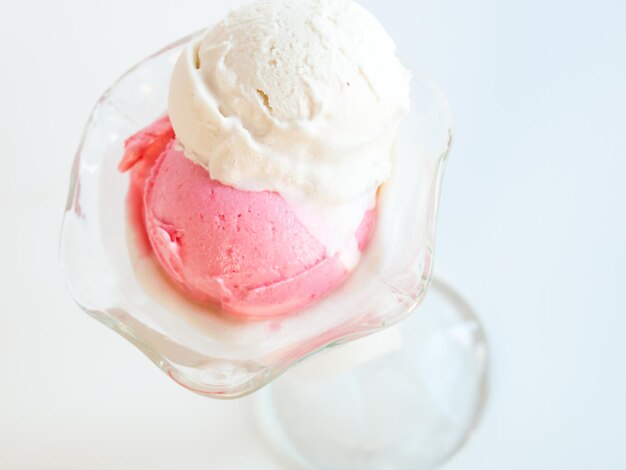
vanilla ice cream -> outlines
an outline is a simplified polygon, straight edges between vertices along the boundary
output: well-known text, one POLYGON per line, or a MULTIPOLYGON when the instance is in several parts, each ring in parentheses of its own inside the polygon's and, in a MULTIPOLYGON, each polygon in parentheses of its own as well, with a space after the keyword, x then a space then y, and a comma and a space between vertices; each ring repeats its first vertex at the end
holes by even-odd
POLYGON ((169 113, 177 138, 187 157, 206 168, 213 178, 226 185, 245 190, 277 192, 288 200, 308 204, 314 201, 332 210, 335 205, 341 215, 343 205, 371 205, 376 189, 390 177, 391 149, 399 121, 408 112, 410 74, 395 56, 395 44, 375 17, 351 0, 275 0, 259 2, 239 9, 189 44, 175 66, 170 87, 169 113))

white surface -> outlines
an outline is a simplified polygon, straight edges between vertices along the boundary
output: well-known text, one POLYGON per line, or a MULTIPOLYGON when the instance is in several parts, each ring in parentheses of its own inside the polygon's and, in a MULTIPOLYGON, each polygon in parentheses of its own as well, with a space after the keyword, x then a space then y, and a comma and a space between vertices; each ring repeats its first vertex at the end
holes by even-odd
MULTIPOLYGON (((493 356, 493 394, 481 429, 446 469, 621 469, 626 463, 624 436, 626 381, 623 362, 626 352, 626 303, 622 294, 626 261, 625 174, 626 43, 625 6, 620 1, 460 1, 379 2, 363 1, 391 31, 404 54, 439 81, 455 113, 457 134, 445 185, 440 224, 437 272, 457 285, 480 312, 491 340, 493 356)), ((84 121, 98 95, 125 69, 155 49, 216 19, 228 10, 223 2, 114 1, 104 2, 4 0, 0 5, 0 210, 4 213, 0 240, 0 469, 286 468, 286 464, 266 446, 250 422, 250 400, 222 403, 195 396, 169 381, 132 346, 79 311, 66 294, 57 268, 57 240, 71 161, 84 121), (179 9, 182 4, 192 6, 190 15, 179 9)))

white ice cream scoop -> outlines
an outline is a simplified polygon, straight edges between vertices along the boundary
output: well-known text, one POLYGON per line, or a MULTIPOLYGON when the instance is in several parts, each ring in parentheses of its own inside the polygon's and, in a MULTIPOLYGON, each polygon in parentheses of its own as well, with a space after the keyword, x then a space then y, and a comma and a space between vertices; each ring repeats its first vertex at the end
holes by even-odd
POLYGON ((395 44, 375 17, 351 0, 274 0, 257 2, 234 11, 224 20, 189 44, 177 63, 172 76, 169 103, 169 114, 178 139, 189 157, 209 170, 213 178, 238 189, 275 191, 294 201, 317 201, 323 204, 346 203, 374 192, 390 176, 391 149, 399 122, 408 111, 410 74, 395 56, 395 44))

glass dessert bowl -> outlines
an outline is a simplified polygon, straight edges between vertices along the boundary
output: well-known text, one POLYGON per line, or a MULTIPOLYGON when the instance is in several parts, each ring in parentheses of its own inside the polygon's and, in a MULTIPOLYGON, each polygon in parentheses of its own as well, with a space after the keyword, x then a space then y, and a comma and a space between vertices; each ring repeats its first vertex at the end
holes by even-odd
POLYGON ((166 107, 171 69, 191 35, 171 45, 138 64, 117 81, 99 100, 88 122, 75 160, 62 232, 60 253, 63 272, 71 295, 85 311, 133 343, 172 379, 192 391, 215 398, 237 398, 256 391, 302 360, 321 351, 373 334, 403 320, 422 302, 428 289, 432 271, 436 213, 444 166, 452 135, 451 115, 444 97, 434 84, 421 74, 413 74, 411 113, 402 123, 394 150, 394 168, 392 177, 379 193, 379 214, 371 245, 346 283, 328 297, 299 313, 261 320, 244 320, 225 315, 208 313, 205 307, 189 300, 169 283, 153 257, 138 256, 133 231, 128 227, 125 201, 129 176, 116 171, 125 139, 161 115, 166 107))

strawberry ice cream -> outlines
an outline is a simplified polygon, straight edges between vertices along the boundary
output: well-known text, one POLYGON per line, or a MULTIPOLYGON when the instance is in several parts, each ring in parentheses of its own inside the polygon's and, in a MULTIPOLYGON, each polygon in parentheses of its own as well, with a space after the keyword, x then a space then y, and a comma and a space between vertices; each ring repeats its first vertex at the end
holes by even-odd
MULTIPOLYGON (((349 273, 338 252, 330 257, 324 245, 314 238, 297 218, 287 202, 278 193, 241 191, 213 180, 208 172, 188 159, 177 149, 168 120, 164 118, 129 139, 120 170, 134 168, 128 202, 137 229, 145 231, 156 256, 171 280, 195 300, 219 304, 227 312, 248 317, 264 317, 297 311, 327 294, 343 282, 349 273)), ((365 213, 355 235, 360 251, 365 250, 373 225, 375 212, 371 210, 365 213)))

